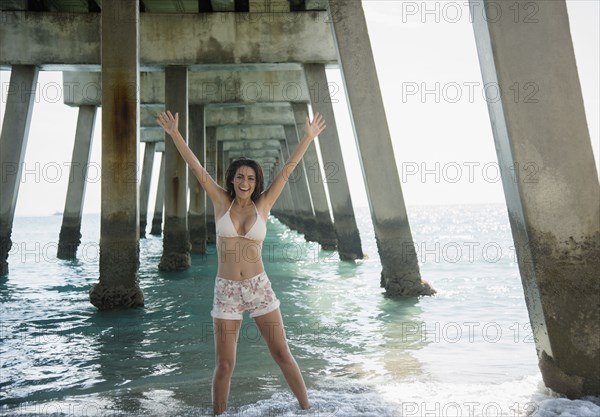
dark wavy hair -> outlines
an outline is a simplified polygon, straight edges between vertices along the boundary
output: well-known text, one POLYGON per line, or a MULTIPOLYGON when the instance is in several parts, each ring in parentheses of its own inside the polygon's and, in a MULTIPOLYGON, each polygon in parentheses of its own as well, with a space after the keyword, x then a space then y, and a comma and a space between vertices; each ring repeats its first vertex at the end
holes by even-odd
POLYGON ((255 160, 243 157, 241 157, 232 161, 226 171, 226 189, 232 200, 235 198, 235 191, 232 183, 238 169, 243 166, 247 166, 253 169, 256 175, 256 182, 255 189, 251 196, 251 201, 256 201, 264 191, 264 175, 261 166, 255 160))

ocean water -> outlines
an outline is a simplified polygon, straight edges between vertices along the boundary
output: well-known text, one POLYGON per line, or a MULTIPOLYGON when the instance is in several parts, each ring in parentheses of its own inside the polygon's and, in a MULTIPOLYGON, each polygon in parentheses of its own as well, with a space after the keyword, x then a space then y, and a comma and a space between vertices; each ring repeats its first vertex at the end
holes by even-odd
MULTIPOLYGON (((491 416, 588 417, 600 416, 600 398, 590 397, 575 402, 560 397, 544 387, 538 367, 505 206, 499 205, 409 207, 409 215, 422 275, 438 292, 436 296, 417 299, 389 299, 379 286, 381 269, 367 208, 357 212, 365 259, 357 262, 340 262, 335 252, 325 251, 271 217, 263 253, 267 272, 279 299, 292 351, 303 373, 313 408, 301 411, 253 324, 246 316, 241 331, 235 372, 232 380, 228 416, 429 416, 491 416)), ((88 290, 98 279, 99 215, 84 215, 78 260, 64 261, 55 259, 61 216, 15 218, 9 276, 0 278, 0 416, 211 416, 210 386, 214 361, 212 320, 209 314, 217 260, 213 246, 207 255, 194 255, 189 271, 163 274, 157 268, 162 248, 162 239, 151 236, 141 241, 140 283, 147 303, 143 309, 98 312, 88 301, 88 290)))

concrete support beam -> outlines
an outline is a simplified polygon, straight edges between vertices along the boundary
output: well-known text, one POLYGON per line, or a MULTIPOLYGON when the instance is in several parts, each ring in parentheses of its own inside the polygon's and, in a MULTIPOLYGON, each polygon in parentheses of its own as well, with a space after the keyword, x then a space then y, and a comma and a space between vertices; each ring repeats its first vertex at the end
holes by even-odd
MULTIPOLYGON (((225 127, 239 125, 276 125, 293 124, 294 122, 290 109, 289 103, 285 102, 281 103, 255 103, 246 105, 234 103, 230 105, 224 104, 212 104, 208 106, 207 126, 220 126, 225 127)), ((296 96, 290 92, 292 87, 288 86, 290 96, 296 96)))
POLYGON ((211 5, 213 12, 234 12, 235 10, 235 0, 210 0, 211 5))
POLYGON ((269 139, 263 140, 259 139, 243 140, 224 140, 224 151, 259 151, 265 149, 278 149, 280 141, 285 138, 281 138, 279 139, 269 139))
MULTIPOLYGON (((189 236, 187 224, 187 193, 188 189, 187 178, 187 165, 179 153, 171 138, 165 132, 165 222, 163 234, 163 253, 158 268, 163 271, 179 271, 188 269, 191 265, 189 236)), ((166 94, 165 99, 166 107, 174 114, 179 112, 179 130, 184 138, 188 141, 188 131, 187 68, 183 66, 168 66, 165 72, 166 94)))
POLYGON ((271 165, 275 164, 278 160, 277 158, 269 157, 259 157, 247 156, 235 153, 234 152, 231 156, 232 159, 238 159, 236 158, 246 157, 250 159, 254 159, 255 161, 261 165, 266 180, 267 176, 270 172, 271 165), (263 164, 267 164, 267 166, 262 166, 263 164))
MULTIPOLYGON (((312 199, 314 211, 314 217, 316 225, 316 235, 317 241, 324 250, 335 250, 337 246, 337 241, 329 209, 319 162, 314 141, 308 148, 303 158, 304 167, 306 172, 309 188, 312 199)), ((303 134, 305 123, 308 116, 308 104, 293 103, 292 106, 298 137, 303 134)))
POLYGON ((319 145, 323 161, 325 176, 324 181, 327 185, 334 218, 334 228, 337 240, 337 248, 340 259, 345 260, 360 259, 364 257, 359 233, 356 221, 340 143, 324 65, 318 64, 305 64, 304 68, 311 98, 311 105, 314 112, 319 111, 326 120, 327 128, 319 136, 319 145))
POLYGON ((161 154, 161 160, 159 172, 159 177, 156 196, 154 212, 150 234, 156 236, 160 236, 162 232, 163 210, 164 206, 165 182, 165 163, 164 150, 161 154))
MULTIPOLYGON (((298 231, 304 234, 307 241, 318 242, 318 232, 313 209, 311 197, 306 177, 303 160, 301 160, 288 180, 294 196, 294 205, 297 209, 296 226, 298 231)), ((299 142, 298 134, 295 123, 294 125, 285 125, 284 129, 286 136, 286 146, 290 155, 294 152, 299 142)))
MULTIPOLYGON (((221 153, 218 153, 218 158, 222 158, 223 159, 219 159, 219 170, 221 171, 222 175, 222 180, 223 184, 225 183, 225 179, 224 179, 227 168, 229 165, 233 157, 231 156, 230 155, 230 151, 223 150, 221 153)), ((224 142, 218 142, 218 144, 222 144, 224 142)), ((235 151, 231 152, 235 154, 235 151)))
POLYGON ((381 284, 386 290, 386 294, 393 296, 403 295, 408 296, 431 295, 434 291, 429 284, 421 280, 416 252, 412 249, 407 253, 406 249, 414 247, 392 145, 364 14, 361 2, 341 0, 329 0, 331 15, 338 17, 330 21, 336 42, 342 74, 352 116, 353 126, 357 141, 364 175, 378 249, 382 265, 381 284))
POLYGON ((146 238, 146 231, 149 196, 155 151, 156 142, 147 142, 145 146, 140 187, 140 238, 146 238))
MULTIPOLYGON (((206 248, 207 233, 206 228, 206 194, 192 170, 188 170, 189 179, 190 199, 188 213, 188 225, 190 233, 191 253, 196 254, 206 254, 206 248)), ((204 167, 205 161, 205 108, 203 105, 193 105, 189 107, 190 116, 189 133, 189 146, 200 162, 204 167)))
MULTIPOLYGON (((241 125, 274 125, 293 124, 294 122, 289 103, 283 102, 281 103, 255 103, 249 104, 227 103, 218 103, 207 105, 205 121, 206 126, 225 127, 231 127, 241 125)), ((142 127, 149 126, 155 127, 155 120, 158 113, 164 110, 164 105, 143 105, 140 109, 142 127)))
POLYGON ((99 309, 144 306, 144 297, 138 282, 139 254, 139 217, 137 172, 139 141, 138 125, 139 109, 139 29, 139 5, 137 0, 103 0, 102 23, 102 85, 112 87, 102 89, 102 168, 101 201, 100 264, 100 282, 90 290, 90 302, 99 309), (122 19, 114 19, 118 12, 122 19))
POLYGON ((285 134, 282 125, 265 125, 263 126, 247 126, 241 127, 237 126, 229 127, 217 127, 217 141, 232 140, 277 140, 285 138, 285 134))
MULTIPOLYGON (((189 81, 188 100, 189 104, 231 103, 240 104, 309 102, 309 95, 304 74, 300 65, 285 64, 266 69, 259 66, 247 68, 231 67, 220 67, 216 69, 202 68, 198 70, 189 72, 189 81)), ((73 106, 86 105, 100 105, 101 92, 101 85, 98 73, 63 72, 64 99, 65 104, 73 106)), ((140 76, 141 88, 140 92, 141 104, 160 108, 165 98, 165 78, 163 72, 156 71, 152 72, 143 72, 140 76)))
POLYGON ((59 239, 57 254, 57 258, 62 259, 72 259, 76 258, 76 253, 80 243, 81 235, 80 231, 86 184, 87 184, 87 169, 90 155, 97 110, 97 106, 82 106, 79 110, 77 124, 74 146, 72 156, 72 163, 70 170, 69 182, 59 239))
POLYGON ((2 181, 0 181, 0 231, 0 276, 8 275, 8 254, 12 246, 11 236, 12 232, 12 227, 21 178, 22 169, 35 97, 38 72, 37 67, 29 66, 13 65, 10 80, 6 94, 7 100, 0 139, 0 159, 2 171, 2 181))
POLYGON ((159 143, 165 141, 165 134, 162 128, 155 126, 150 127, 140 127, 140 141, 147 143, 159 143))
MULTIPOLYGON (((205 168, 210 176, 213 178, 217 178, 217 131, 216 133, 217 128, 213 127, 206 127, 205 130, 206 163, 205 168)), ((207 238, 207 244, 216 244, 216 238, 215 219, 214 206, 211 201, 206 200, 206 216, 207 238)))
POLYGON ((252 13, 290 13, 290 4, 288 0, 272 0, 268 1, 260 0, 249 0, 249 11, 252 13))
MULTIPOLYGON (((301 216, 298 204, 299 199, 296 184, 288 181, 285 186, 282 194, 287 192, 290 211, 288 212, 279 212, 278 217, 285 225, 294 230, 296 230, 302 233, 303 231, 303 224, 301 220, 301 216)), ((287 140, 280 140, 280 163, 279 170, 283 167, 288 160, 290 155, 287 140)), ((290 128, 290 134, 293 132, 290 128)))
MULTIPOLYGON (((295 221, 296 216, 295 209, 291 192, 291 188, 289 182, 284 187, 280 196, 272 210, 272 214, 276 217, 283 223, 289 227, 292 228, 291 224, 295 221)), ((281 147, 279 151, 278 163, 273 166, 273 170, 271 174, 271 182, 282 167, 287 159, 284 155, 281 147)), ((282 141, 282 145, 283 147, 286 141, 282 141)))
MULTIPOLYGON (((334 63, 336 59, 333 41, 327 22, 329 17, 326 11, 307 13, 225 13, 177 14, 143 13, 140 17, 140 65, 149 66, 216 64, 288 63, 305 62, 334 63)), ((5 45, 14 45, 10 48, 0 48, 0 64, 45 65, 84 65, 98 70, 100 66, 100 13, 71 14, 67 13, 3 11, 3 21, 0 27, 0 37, 5 45), (54 42, 39 42, 51 36, 54 42)), ((106 27, 119 26, 122 15, 118 11, 106 27)))
POLYGON ((217 159, 218 163, 217 170, 217 183, 225 188, 225 173, 227 168, 228 167, 224 165, 226 161, 224 159, 223 142, 217 140, 217 159))
POLYGON ((600 258, 600 189, 586 119, 565 0, 550 1, 517 1, 514 6, 522 10, 534 5, 537 12, 534 24, 514 20, 512 16, 485 16, 487 9, 475 4, 474 30, 484 82, 499 86, 504 91, 510 91, 515 85, 529 93, 516 100, 512 94, 503 95, 500 100, 488 100, 488 106, 521 277, 544 382, 551 389, 572 398, 600 394, 600 320, 598 262, 600 258))
MULTIPOLYGON (((242 157, 242 156, 253 159, 264 159, 269 158, 270 160, 274 160, 279 158, 279 150, 274 149, 254 150, 248 150, 235 148, 227 151, 230 157, 237 156, 242 157)), ((219 145, 223 144, 227 144, 227 142, 219 142, 219 145)), ((225 169, 227 166, 225 164, 225 169)))
MULTIPOLYGON (((257 147, 261 146, 261 143, 269 143, 268 140, 271 143, 275 143, 284 137, 283 130, 281 126, 264 129, 251 129, 249 134, 244 133, 242 128, 237 128, 232 126, 227 128, 217 128, 217 137, 219 141, 242 142, 255 142, 251 146, 257 147), (264 132, 264 135, 259 132, 264 132)), ((141 142, 155 142, 157 143, 164 142, 164 131, 161 127, 141 127, 141 142)))

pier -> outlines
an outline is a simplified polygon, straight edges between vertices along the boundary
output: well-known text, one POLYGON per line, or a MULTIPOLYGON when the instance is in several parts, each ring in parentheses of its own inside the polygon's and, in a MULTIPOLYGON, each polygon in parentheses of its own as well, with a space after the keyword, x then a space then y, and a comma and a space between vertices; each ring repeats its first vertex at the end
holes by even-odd
MULTIPOLYGON (((0 69, 11 71, 0 141, 3 180, 0 185, 0 274, 9 277, 11 235, 39 70, 63 70, 64 104, 80 109, 71 168, 86 166, 93 139, 102 141, 102 195, 99 282, 90 290, 90 302, 100 310, 144 306, 144 295, 138 281, 139 245, 149 221, 152 225, 151 234, 163 236, 163 252, 157 268, 164 272, 187 270, 194 254, 203 254, 215 241, 213 208, 171 141, 155 123, 156 114, 166 109, 179 113, 179 129, 198 158, 221 185, 228 162, 244 155, 262 163, 267 183, 297 145, 306 116, 318 111, 324 115, 328 128, 308 151, 270 214, 327 250, 337 250, 341 262, 353 262, 364 257, 329 92, 326 68, 339 68, 343 79, 381 264, 380 283, 388 297, 417 297, 435 295, 435 291, 421 276, 388 124, 362 4, 355 0, 208 1, 142 0, 34 1, 8 0, 0 3, 0 69), (155 213, 148 213, 150 178, 156 152, 161 158, 155 213), (92 138, 98 108, 101 112, 102 138, 92 138), (335 166, 335 183, 313 173, 328 172, 335 166)), ((515 21, 511 14, 489 17, 490 7, 473 16, 473 25, 483 80, 509 90, 511 85, 535 79, 541 93, 536 102, 516 101, 509 95, 487 102, 523 288, 545 385, 571 398, 600 394, 600 313, 597 300, 600 293, 600 189, 584 109, 565 1, 510 1, 537 5, 537 24, 515 21), (507 167, 531 163, 539 170, 536 182, 517 177, 507 167)), ((85 180, 70 182, 59 237, 58 258, 75 258, 79 243, 85 180)))

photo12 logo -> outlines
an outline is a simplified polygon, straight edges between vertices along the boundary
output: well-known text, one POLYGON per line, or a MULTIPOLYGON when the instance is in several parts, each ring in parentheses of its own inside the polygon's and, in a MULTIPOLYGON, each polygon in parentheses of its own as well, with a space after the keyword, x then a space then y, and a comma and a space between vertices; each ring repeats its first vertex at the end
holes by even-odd
POLYGON ((503 17, 508 18, 515 23, 538 23, 540 7, 538 2, 532 1, 525 2, 521 1, 433 1, 429 0, 425 1, 402 1, 401 23, 457 23, 467 19, 471 24, 476 19, 483 19, 489 23, 499 22, 503 17))

